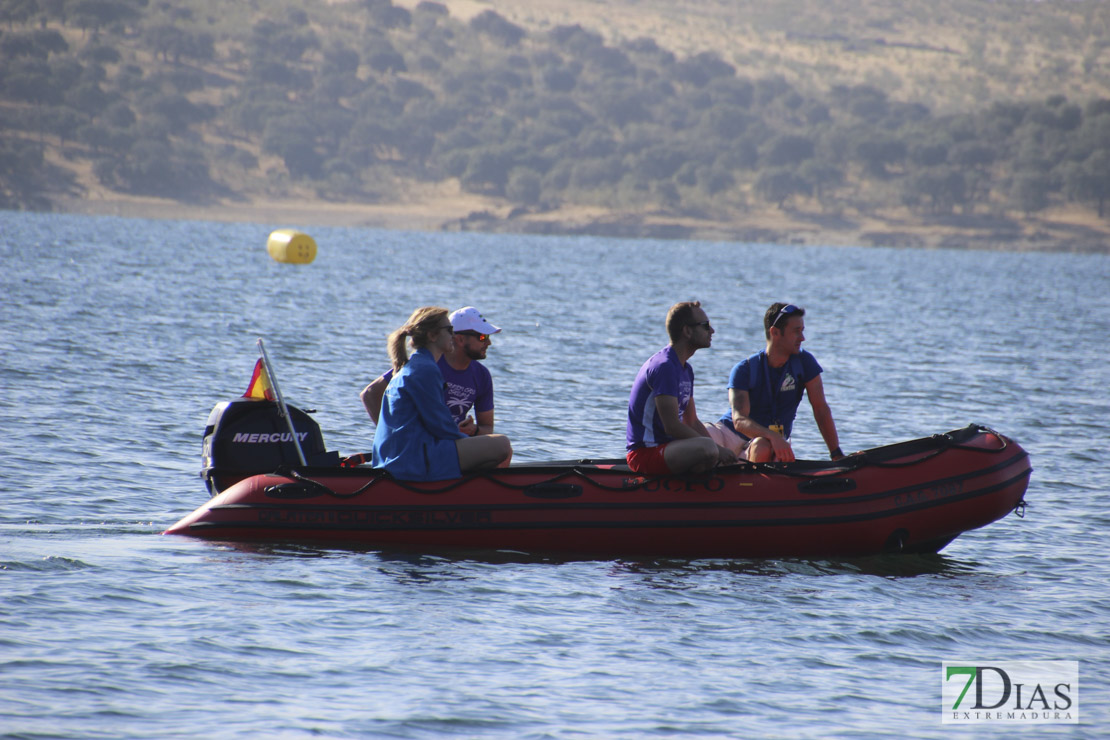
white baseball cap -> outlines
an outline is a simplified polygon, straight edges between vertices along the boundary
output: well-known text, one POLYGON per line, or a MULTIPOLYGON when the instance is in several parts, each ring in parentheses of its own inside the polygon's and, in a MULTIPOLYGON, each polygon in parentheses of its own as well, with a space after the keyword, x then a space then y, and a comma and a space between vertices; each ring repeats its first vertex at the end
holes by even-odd
POLYGON ((449 319, 455 332, 466 331, 471 331, 483 334, 492 334, 499 333, 501 329, 485 320, 476 308, 468 306, 457 310, 449 314, 449 319))

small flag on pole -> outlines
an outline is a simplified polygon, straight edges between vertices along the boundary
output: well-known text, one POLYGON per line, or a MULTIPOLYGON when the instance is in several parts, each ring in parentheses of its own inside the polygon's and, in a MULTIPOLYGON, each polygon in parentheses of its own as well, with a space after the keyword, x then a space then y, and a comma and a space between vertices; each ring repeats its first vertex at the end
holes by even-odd
POLYGON ((273 401, 275 398, 271 383, 262 358, 258 358, 248 389, 243 395, 244 398, 263 399, 273 401))

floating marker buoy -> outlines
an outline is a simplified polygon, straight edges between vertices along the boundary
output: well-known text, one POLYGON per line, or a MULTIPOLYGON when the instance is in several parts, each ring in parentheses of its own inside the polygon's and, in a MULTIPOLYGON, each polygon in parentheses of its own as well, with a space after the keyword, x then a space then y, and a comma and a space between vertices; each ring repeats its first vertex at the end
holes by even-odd
POLYGON ((309 264, 316 258, 317 246, 313 238, 307 234, 291 229, 279 229, 272 232, 268 237, 267 249, 271 257, 278 262, 294 264, 309 264))

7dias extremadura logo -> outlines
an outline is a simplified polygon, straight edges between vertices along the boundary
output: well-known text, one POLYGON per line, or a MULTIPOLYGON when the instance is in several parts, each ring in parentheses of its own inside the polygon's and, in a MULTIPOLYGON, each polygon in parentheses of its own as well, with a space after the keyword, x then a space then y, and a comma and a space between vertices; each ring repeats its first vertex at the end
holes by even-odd
POLYGON ((980 662, 942 662, 942 723, 989 723, 1012 724, 1078 723, 1079 713, 1078 661, 1002 661, 980 662))

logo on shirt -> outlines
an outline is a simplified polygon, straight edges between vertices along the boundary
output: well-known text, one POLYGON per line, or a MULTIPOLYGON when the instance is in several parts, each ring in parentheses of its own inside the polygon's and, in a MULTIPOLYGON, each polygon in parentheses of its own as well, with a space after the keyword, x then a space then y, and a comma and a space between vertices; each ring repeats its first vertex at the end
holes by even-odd
POLYGON ((688 380, 684 379, 679 381, 679 399, 680 413, 684 413, 689 401, 693 394, 693 383, 688 380))
POLYGON ((446 382, 447 394, 446 402, 451 413, 458 420, 463 419, 473 406, 476 394, 475 389, 465 386, 450 382, 446 382))
POLYGON ((784 374, 780 388, 780 391, 792 391, 796 389, 796 380, 790 373, 784 374))

